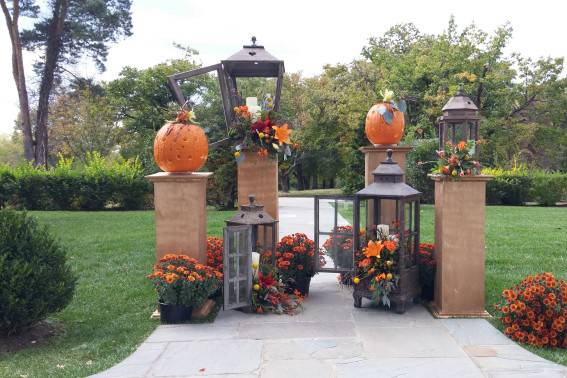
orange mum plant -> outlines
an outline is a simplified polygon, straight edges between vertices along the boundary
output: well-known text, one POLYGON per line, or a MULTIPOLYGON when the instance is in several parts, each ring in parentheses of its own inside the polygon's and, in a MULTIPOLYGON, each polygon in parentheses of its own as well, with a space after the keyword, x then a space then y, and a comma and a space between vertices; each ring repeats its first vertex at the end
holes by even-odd
POLYGON ((188 307, 198 307, 221 287, 223 274, 211 267, 200 264, 196 259, 183 255, 171 254, 167 254, 154 265, 153 273, 147 276, 153 282, 160 303, 171 305, 182 305, 188 307))
POLYGON ((207 238, 207 265, 223 273, 223 248, 224 244, 223 240, 217 237, 209 236, 207 238))
POLYGON ((516 341, 539 347, 554 347, 567 348, 567 283, 562 280, 557 280, 550 272, 528 276, 513 288, 504 290, 500 302, 494 306, 500 313, 499 318, 505 328, 505 334, 516 341))

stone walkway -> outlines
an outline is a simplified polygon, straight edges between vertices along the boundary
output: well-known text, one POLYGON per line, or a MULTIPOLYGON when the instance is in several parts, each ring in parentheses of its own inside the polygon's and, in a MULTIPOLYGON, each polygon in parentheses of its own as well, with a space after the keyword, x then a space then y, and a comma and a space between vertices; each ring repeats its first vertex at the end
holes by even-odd
MULTIPOLYGON (((404 314, 400 315, 373 307, 354 309, 350 289, 339 287, 335 274, 320 274, 314 277, 304 311, 296 316, 256 315, 232 311, 221 312, 214 324, 192 325, 160 325, 135 353, 119 364, 95 377, 264 377, 314 377, 460 377, 567 377, 567 368, 552 363, 525 350, 505 337, 484 319, 435 319, 421 306, 414 306, 404 314)), ((313 199, 280 198, 281 234, 303 231, 313 236, 313 199)))

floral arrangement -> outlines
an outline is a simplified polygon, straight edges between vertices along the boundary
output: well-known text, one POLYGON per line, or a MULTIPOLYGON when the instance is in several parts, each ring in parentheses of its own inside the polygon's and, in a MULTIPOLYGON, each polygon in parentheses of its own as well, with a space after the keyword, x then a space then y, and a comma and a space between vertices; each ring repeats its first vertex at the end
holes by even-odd
POLYGON ((557 280, 550 272, 528 276, 513 288, 503 290, 501 301, 494 306, 500 313, 500 320, 504 326, 506 335, 516 341, 539 347, 558 347, 567 348, 567 283, 562 280, 557 280))
POLYGON ((291 315, 297 313, 302 307, 303 297, 297 290, 292 294, 287 294, 285 285, 277 276, 277 272, 275 272, 272 266, 265 264, 259 267, 253 265, 254 270, 253 279, 252 307, 255 312, 261 314, 271 312, 278 314, 286 314, 291 315))
POLYGON ((152 274, 147 277, 152 281, 157 292, 159 301, 164 304, 177 305, 182 305, 188 307, 198 307, 221 287, 223 277, 222 273, 208 266, 203 265, 193 258, 183 255, 171 254, 167 254, 154 265, 152 274))
POLYGON ((399 240, 396 235, 385 235, 378 233, 378 240, 374 241, 371 239, 357 256, 356 272, 352 282, 356 285, 362 284, 367 286, 368 290, 373 291, 373 301, 380 302, 384 305, 390 306, 390 302, 389 295, 395 288, 399 279, 398 269, 397 264, 398 264, 399 240))
POLYGON ((479 162, 473 159, 476 145, 480 143, 480 141, 461 141, 455 145, 451 142, 447 142, 444 149, 436 152, 439 159, 437 163, 437 167, 433 169, 433 173, 441 174, 452 177, 458 177, 479 175, 481 171, 481 167, 479 162))
MULTIPOLYGON (((352 236, 353 228, 349 225, 344 226, 337 226, 334 231, 338 234, 328 237, 323 244, 323 249, 324 253, 333 259, 335 266, 348 268, 352 267, 353 241, 352 236)), ((365 230, 360 230, 361 244, 366 244, 365 235, 365 230)))
POLYGON ((291 156, 291 148, 295 146, 290 140, 290 136, 292 131, 287 124, 280 121, 279 116, 273 109, 273 102, 268 101, 264 101, 262 109, 259 113, 251 113, 246 105, 233 108, 235 116, 233 126, 230 137, 239 141, 235 148, 234 156, 239 164, 245 156, 240 151, 247 149, 254 151, 261 157, 274 157, 283 152, 284 160, 291 156))
POLYGON ((305 233, 296 233, 294 234, 285 236, 277 243, 276 250, 277 267, 280 271, 280 275, 287 277, 293 276, 301 274, 311 277, 315 275, 315 270, 314 258, 315 250, 313 240, 309 239, 305 233))
POLYGON ((419 246, 418 257, 419 275, 420 285, 422 289, 422 298, 429 300, 433 299, 434 282, 436 269, 435 250, 435 245, 428 243, 420 243, 419 246))
POLYGON ((223 248, 224 244, 223 240, 217 237, 209 236, 207 238, 207 265, 223 273, 223 255, 224 251, 223 248))

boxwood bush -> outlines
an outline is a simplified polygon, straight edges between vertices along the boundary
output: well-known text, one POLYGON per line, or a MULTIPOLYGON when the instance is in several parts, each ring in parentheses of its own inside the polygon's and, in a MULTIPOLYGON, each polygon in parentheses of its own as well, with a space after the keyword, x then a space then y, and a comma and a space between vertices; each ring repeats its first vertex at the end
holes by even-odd
POLYGON ((34 218, 29 216, 25 213, 19 213, 13 210, 3 209, 0 213, 0 278, 0 333, 14 333, 32 325, 44 319, 50 314, 65 308, 71 300, 74 292, 75 279, 66 261, 66 252, 50 234, 46 228, 39 226, 34 218))
POLYGON ((145 198, 151 192, 152 186, 144 179, 142 167, 138 160, 121 160, 110 161, 95 153, 89 155, 84 165, 74 164, 72 160, 61 159, 57 166, 47 170, 27 164, 14 168, 0 167, 0 206, 5 205, 21 209, 36 210, 100 210, 112 208, 116 209, 137 210, 144 208, 145 198))

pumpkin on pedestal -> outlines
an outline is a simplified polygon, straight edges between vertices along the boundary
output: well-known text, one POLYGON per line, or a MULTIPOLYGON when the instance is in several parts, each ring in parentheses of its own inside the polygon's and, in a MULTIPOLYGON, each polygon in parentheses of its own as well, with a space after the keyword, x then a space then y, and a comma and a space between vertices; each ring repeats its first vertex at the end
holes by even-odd
POLYGON ((404 113, 406 105, 403 100, 397 103, 392 101, 393 93, 387 90, 384 98, 384 102, 378 103, 371 107, 367 114, 365 125, 365 132, 368 139, 375 145, 389 145, 398 144, 404 135, 404 130, 405 122, 404 113))
POLYGON ((208 154, 208 140, 202 128, 192 123, 194 120, 193 112, 189 112, 185 110, 181 110, 178 114, 176 120, 166 123, 158 132, 154 141, 154 159, 157 165, 165 172, 193 172, 198 170, 205 164, 208 154))

